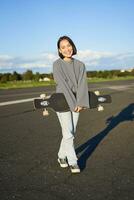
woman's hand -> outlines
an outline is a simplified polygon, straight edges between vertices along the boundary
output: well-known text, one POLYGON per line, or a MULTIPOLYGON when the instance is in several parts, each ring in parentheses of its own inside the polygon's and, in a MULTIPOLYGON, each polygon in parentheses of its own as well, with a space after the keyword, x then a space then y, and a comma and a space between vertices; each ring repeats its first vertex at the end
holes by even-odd
POLYGON ((80 106, 76 106, 74 110, 75 112, 79 112, 84 108, 80 106))

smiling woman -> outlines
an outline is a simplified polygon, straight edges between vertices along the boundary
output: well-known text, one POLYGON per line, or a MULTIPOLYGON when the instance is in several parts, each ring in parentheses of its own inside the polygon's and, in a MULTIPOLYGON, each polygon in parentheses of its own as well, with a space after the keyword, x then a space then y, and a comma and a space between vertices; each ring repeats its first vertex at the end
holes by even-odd
POLYGON ((63 36, 61 37, 60 37, 57 43, 58 53, 60 58, 56 60, 53 64, 53 73, 54 79, 57 85, 56 88, 56 92, 59 93, 63 93, 67 101, 70 108, 70 112, 57 112, 57 114, 62 130, 62 138, 58 154, 58 163, 59 161, 61 167, 67 167, 69 163, 69 165, 72 173, 79 173, 80 169, 77 163, 77 158, 76 153, 74 147, 74 142, 73 142, 77 124, 79 116, 80 111, 84 109, 89 107, 89 103, 88 88, 86 80, 86 72, 84 63, 72 57, 73 55, 77 54, 77 50, 75 45, 71 39, 67 36, 63 36))

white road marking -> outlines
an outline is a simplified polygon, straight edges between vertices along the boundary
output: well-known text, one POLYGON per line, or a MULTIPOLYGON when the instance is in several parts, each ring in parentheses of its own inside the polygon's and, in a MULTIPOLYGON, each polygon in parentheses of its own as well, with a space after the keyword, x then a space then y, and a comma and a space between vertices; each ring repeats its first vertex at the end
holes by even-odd
POLYGON ((32 98, 24 99, 11 101, 2 102, 1 101, 0 106, 4 106, 13 104, 17 104, 21 103, 30 102, 34 100, 35 98, 39 98, 40 97, 36 97, 32 98))
POLYGON ((2 94, 1 98, 2 96, 2 98, 5 97, 3 98, 7 97, 6 98, 10 97, 19 96, 24 96, 35 95, 39 94, 39 95, 43 93, 47 94, 47 95, 51 93, 54 93, 54 91, 50 91, 52 92, 48 91, 45 92, 45 91, 40 92, 42 91, 38 92, 34 92, 28 93, 23 93, 17 94, 19 93, 15 94, 2 94))
POLYGON ((109 86, 110 89, 118 90, 122 91, 127 89, 131 89, 132 86, 128 85, 124 85, 118 86, 114 85, 116 86, 109 86))

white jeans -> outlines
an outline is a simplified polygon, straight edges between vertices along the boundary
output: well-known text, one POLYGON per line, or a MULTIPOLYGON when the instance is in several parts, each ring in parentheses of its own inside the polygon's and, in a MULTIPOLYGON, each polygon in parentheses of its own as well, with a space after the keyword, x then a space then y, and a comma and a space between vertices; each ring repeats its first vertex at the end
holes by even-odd
POLYGON ((76 154, 74 146, 74 136, 76 129, 77 124, 79 116, 79 113, 68 111, 70 112, 57 112, 58 119, 59 119, 62 131, 62 138, 58 154, 59 159, 60 158, 67 158, 69 165, 72 165, 77 164, 77 159, 78 161, 76 154))

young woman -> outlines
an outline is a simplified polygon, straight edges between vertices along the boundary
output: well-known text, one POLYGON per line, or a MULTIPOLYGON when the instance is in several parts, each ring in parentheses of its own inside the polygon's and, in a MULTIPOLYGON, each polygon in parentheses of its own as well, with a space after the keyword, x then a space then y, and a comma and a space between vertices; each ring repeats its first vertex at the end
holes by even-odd
POLYGON ((58 161, 61 167, 68 167, 69 164, 72 173, 79 173, 80 169, 77 162, 78 160, 75 150, 74 145, 74 138, 77 124, 79 116, 79 113, 81 110, 89 107, 88 87, 86 79, 86 72, 84 63, 72 57, 73 55, 77 54, 77 50, 75 45, 71 39, 67 36, 63 36, 61 37, 60 37, 57 43, 58 53, 60 58, 56 60, 53 64, 53 73, 54 79, 56 83, 56 92, 58 93, 62 93, 64 94, 70 108, 70 112, 57 112, 57 115, 61 126, 62 132, 62 138, 58 154, 58 161))

